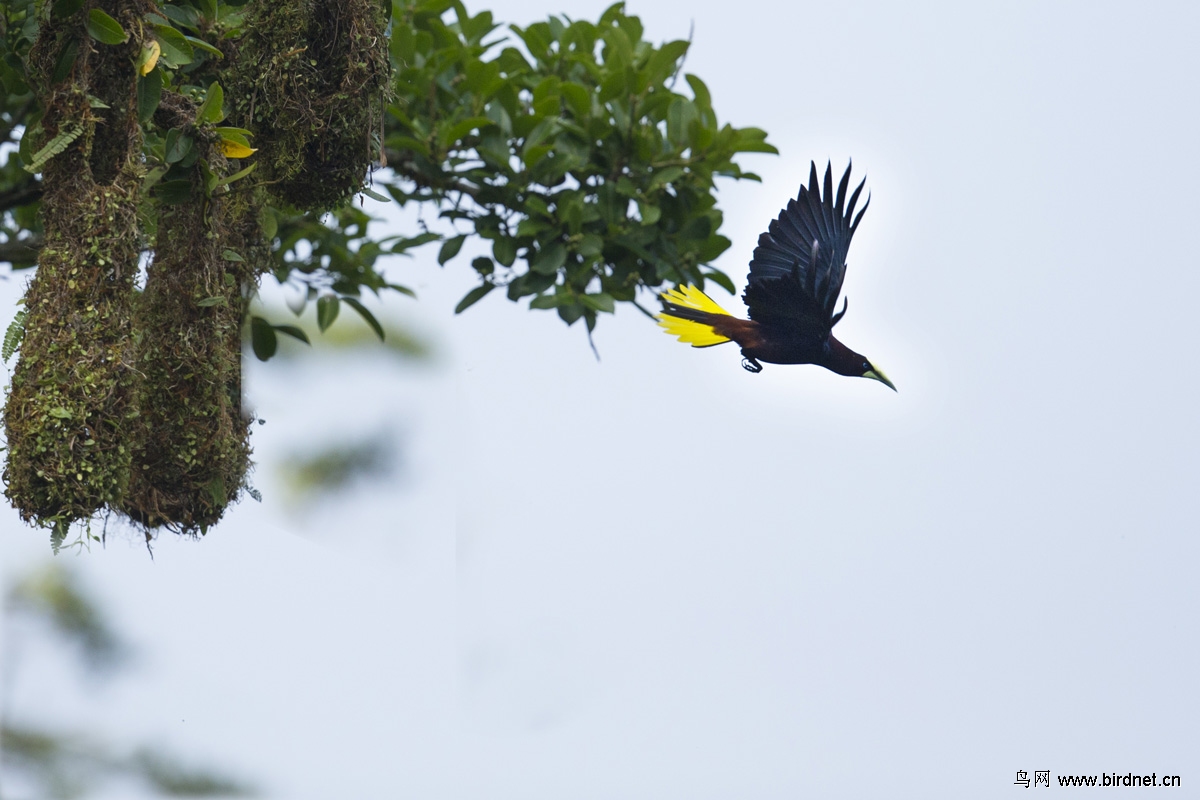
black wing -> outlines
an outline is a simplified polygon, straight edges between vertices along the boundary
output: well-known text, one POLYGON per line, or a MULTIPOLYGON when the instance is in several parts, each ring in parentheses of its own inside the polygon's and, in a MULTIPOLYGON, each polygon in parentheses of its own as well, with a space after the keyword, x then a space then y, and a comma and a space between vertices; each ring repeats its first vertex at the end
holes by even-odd
POLYGON ((831 333, 832 323, 809 291, 802 285, 797 272, 790 276, 775 278, 751 279, 742 297, 748 308, 750 317, 777 336, 781 336, 791 344, 819 347, 831 333))
POLYGON ((797 199, 790 201, 761 237, 751 260, 747 290, 743 297, 753 320, 778 322, 790 314, 806 323, 815 314, 821 315, 829 327, 836 321, 834 312, 845 274, 846 257, 851 239, 870 201, 870 197, 855 217, 854 210, 865 182, 864 178, 846 202, 851 166, 847 167, 834 198, 831 165, 827 166, 822 193, 815 162, 811 165, 809 186, 801 186, 797 199))

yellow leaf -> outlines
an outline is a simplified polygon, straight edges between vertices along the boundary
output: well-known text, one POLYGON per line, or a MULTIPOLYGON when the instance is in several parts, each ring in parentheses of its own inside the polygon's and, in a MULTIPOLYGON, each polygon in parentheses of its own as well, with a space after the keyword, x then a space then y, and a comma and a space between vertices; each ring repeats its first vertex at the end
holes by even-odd
POLYGON ((222 151, 226 157, 233 158, 244 158, 249 156, 256 152, 258 148, 251 148, 228 139, 222 138, 221 143, 222 151))
POLYGON ((151 39, 149 42, 143 43, 139 56, 137 64, 137 68, 139 75, 144 76, 148 75, 155 67, 161 53, 161 48, 159 44, 156 40, 151 39))

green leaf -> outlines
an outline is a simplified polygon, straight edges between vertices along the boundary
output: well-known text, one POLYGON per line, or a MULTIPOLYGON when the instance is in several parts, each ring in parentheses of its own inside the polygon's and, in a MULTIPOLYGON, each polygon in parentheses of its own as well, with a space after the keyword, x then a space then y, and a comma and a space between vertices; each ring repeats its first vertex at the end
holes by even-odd
POLYGON ((598 97, 599 101, 603 104, 613 100, 619 96, 625 94, 627 88, 624 70, 615 70, 604 79, 600 85, 598 97))
POLYGON ((226 117, 223 108, 223 91, 219 83, 214 80, 209 87, 205 99, 198 109, 196 119, 197 123, 202 124, 206 123, 213 124, 220 122, 226 117))
POLYGON ((522 297, 539 294, 553 286, 557 279, 557 274, 545 275, 532 272, 528 272, 508 284, 507 293, 510 299, 516 300, 522 297))
POLYGON ((677 166, 671 166, 659 170, 655 170, 650 184, 650 188, 657 188, 672 183, 676 181, 685 174, 685 168, 677 166))
POLYGON ((204 488, 214 507, 223 507, 227 504, 228 500, 226 488, 224 480, 221 475, 217 475, 204 486, 204 488))
POLYGON ((559 121, 557 117, 548 117, 536 124, 526 137, 522 152, 523 157, 528 162, 537 161, 537 156, 532 152, 536 147, 558 130, 559 121))
POLYGON ((255 162, 233 174, 220 179, 216 183, 216 188, 228 184, 229 184, 249 175, 258 166, 255 162))
POLYGON ((224 126, 213 127, 213 132, 222 138, 247 146, 249 146, 249 137, 253 134, 248 129, 224 126))
POLYGON ((511 267, 514 262, 516 257, 517 245, 515 240, 509 237, 500 237, 493 241, 493 255, 498 263, 506 267, 511 267))
POLYGON ((301 328, 290 325, 272 325, 273 329, 277 332, 285 334, 302 342, 311 346, 311 343, 306 333, 301 328))
POLYGON ((185 35, 183 38, 195 48, 220 58, 224 57, 222 51, 202 39, 193 36, 185 35))
POLYGON ((520 221, 518 225, 517 234, 517 238, 528 237, 534 237, 549 227, 546 223, 527 218, 520 221))
POLYGON ((686 74, 685 77, 693 92, 694 98, 694 102, 699 109, 710 112, 712 108, 711 95, 705 83, 698 77, 692 74, 686 74))
POLYGON ((154 187, 154 194, 163 202, 167 204, 179 204, 188 202, 191 198, 192 192, 192 184, 190 180, 181 179, 161 182, 154 187))
POLYGON ((581 303, 570 303, 566 304, 560 304, 557 308, 557 312, 561 319, 569 325, 573 325, 583 314, 585 310, 581 303))
POLYGON ((53 417, 60 419, 71 419, 72 415, 70 411, 62 407, 56 407, 48 410, 48 414, 53 417))
POLYGON ((651 204, 645 201, 638 200, 639 215, 644 225, 655 225, 661 217, 662 210, 659 206, 651 204))
POLYGON ((706 239, 713 233, 713 222, 710 218, 703 216, 698 216, 692 218, 683 228, 680 232, 680 235, 685 238, 696 239, 706 239))
POLYGON ((52 16, 56 19, 60 20, 70 16, 77 12, 83 6, 83 0, 57 0, 52 7, 52 16))
POLYGON ((767 133, 759 128, 743 128, 736 131, 734 142, 734 152, 762 152, 774 154, 778 154, 778 149, 765 141, 767 133))
POLYGON ((586 257, 598 257, 603 254, 604 240, 600 235, 590 234, 583 234, 582 241, 578 244, 580 254, 586 257))
POLYGON ((540 295, 532 299, 529 306, 530 310, 543 310, 557 307, 566 298, 564 296, 549 294, 547 295, 540 295))
POLYGON ((456 314, 461 313, 484 297, 496 287, 494 283, 486 282, 468 292, 457 305, 454 310, 456 314))
POLYGON ((567 251, 565 244, 560 241, 555 241, 541 250, 530 265, 530 270, 543 275, 554 275, 566 261, 567 251))
POLYGON ((27 317, 27 310, 21 309, 16 314, 7 329, 3 341, 3 346, 0 354, 6 363, 20 346, 25 334, 25 324, 27 317))
POLYGON ((262 209, 259 217, 259 221, 262 232, 267 242, 273 242, 277 235, 279 224, 279 217, 277 212, 269 207, 262 209))
POLYGON ((728 238, 718 234, 712 234, 706 238, 704 242, 698 249, 697 254, 701 261, 708 262, 714 260, 723 253, 731 246, 731 242, 728 238))
POLYGON ((70 524, 69 520, 59 519, 54 522, 51 534, 50 541, 53 555, 57 556, 65 540, 70 528, 70 524))
POLYGON ((466 238, 466 235, 460 235, 446 241, 441 248, 438 257, 438 261, 439 265, 443 265, 456 256, 461 249, 466 238))
POLYGON ((59 133, 37 152, 33 155, 31 163, 24 165, 24 169, 31 173, 36 173, 49 160, 62 152, 83 133, 84 127, 77 123, 65 123, 59 133))
POLYGON ((318 298, 317 303, 317 316, 318 326, 321 332, 326 331, 333 323, 336 319, 340 310, 340 304, 338 296, 327 294, 318 298))
POLYGON ((379 202, 389 203, 391 202, 391 198, 374 191, 370 188, 365 186, 360 191, 360 193, 370 198, 379 202))
POLYGON ((170 164, 179 162, 185 158, 191 150, 193 142, 192 138, 177 129, 172 129, 167 132, 165 144, 165 160, 170 164))
POLYGON ((577 119, 586 120, 591 114, 591 91, 583 85, 571 82, 560 85, 560 91, 572 113, 577 119))
POLYGON ((79 44, 78 40, 70 40, 64 47, 56 63, 51 80, 51 84, 56 84, 65 80, 70 74, 76 60, 78 52, 79 44))
POLYGON ((221 296, 210 296, 197 301, 197 307, 205 308, 220 305, 225 305, 227 302, 226 298, 221 296))
POLYGON ((23 165, 33 163, 34 157, 34 153, 33 149, 34 143, 40 136, 44 134, 44 130, 40 124, 40 116, 35 112, 35 118, 30 120, 25 129, 18 145, 18 154, 23 165))
POLYGON ((594 310, 609 313, 614 313, 614 301, 613 297, 605 293, 583 295, 581 299, 584 305, 594 310))
POLYGON ((161 7, 162 13, 172 21, 187 28, 198 29, 200 25, 200 16, 196 9, 190 7, 173 5, 166 5, 161 7))
POLYGON ((231 262, 244 262, 244 258, 234 250, 225 247, 222 252, 222 259, 231 262))
POLYGON ((405 254, 407 250, 430 242, 439 240, 441 237, 438 233, 426 232, 415 237, 399 239, 391 248, 391 253, 401 254, 405 254))
POLYGON ((194 52, 191 44, 183 34, 169 25, 153 25, 154 35, 162 50, 161 58, 167 62, 169 66, 176 67, 191 63, 194 58, 194 52))
POLYGON ((128 40, 128 35, 117 21, 101 9, 93 8, 88 13, 85 24, 88 32, 94 39, 108 45, 114 45, 121 44, 128 40))
POLYGON ((706 280, 711 280, 727 290, 731 294, 736 294, 736 288, 733 282, 728 275, 721 271, 714 268, 708 271, 703 273, 706 280))
POLYGON ((675 73, 677 63, 688 51, 691 42, 683 40, 678 40, 664 43, 650 58, 646 67, 649 73, 650 80, 657 84, 665 80, 675 73))
POLYGON ((381 342, 385 340, 385 333, 383 328, 374 315, 356 298, 348 296, 343 296, 341 300, 354 309, 372 329, 381 342))
POLYGON ((137 106, 139 122, 144 123, 150 120, 160 103, 162 91, 162 72, 156 68, 145 76, 138 79, 137 86, 137 106))
POLYGON ((416 53, 416 42, 415 33, 412 26, 401 24, 394 24, 392 30, 391 39, 389 43, 389 48, 392 56, 397 63, 406 66, 412 62, 416 53))
POLYGON ((275 329, 268 321, 259 316, 251 316, 251 342, 253 351, 258 359, 265 362, 271 358, 276 352, 278 343, 275 329))
POLYGON ((475 116, 452 124, 441 133, 440 138, 443 145, 451 145, 472 131, 484 126, 493 125, 493 121, 486 116, 475 116))
POLYGON ((688 144, 688 138, 689 126, 698 116, 696 107, 694 103, 682 97, 677 97, 669 106, 667 115, 668 137, 671 142, 680 148, 688 144))

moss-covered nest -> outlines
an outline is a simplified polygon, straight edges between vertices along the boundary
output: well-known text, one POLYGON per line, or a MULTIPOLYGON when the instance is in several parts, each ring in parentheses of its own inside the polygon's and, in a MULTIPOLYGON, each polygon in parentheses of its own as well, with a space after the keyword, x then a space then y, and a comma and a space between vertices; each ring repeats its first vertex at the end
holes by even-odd
POLYGON ((252 8, 246 34, 237 47, 237 64, 233 81, 234 123, 255 131, 261 181, 266 181, 273 196, 300 210, 326 210, 338 206, 363 187, 369 167, 379 152, 384 99, 389 69, 384 11, 378 0, 302 0, 284 3, 259 0, 252 8))
POLYGON ((195 105, 176 95, 165 95, 156 119, 174 115, 165 127, 179 127, 194 140, 201 156, 189 171, 193 189, 186 201, 161 205, 153 260, 148 268, 146 286, 138 301, 135 319, 141 342, 135 365, 141 377, 137 417, 129 427, 133 453, 129 484, 118 509, 145 528, 163 527, 185 533, 202 532, 218 521, 243 488, 249 466, 248 418, 242 413, 241 350, 240 328, 244 313, 243 288, 255 279, 247 263, 231 245, 228 193, 206 197, 202 162, 216 175, 229 171, 216 135, 190 124, 197 114, 195 105))
MULTIPOLYGON (((125 424, 136 411, 131 322, 140 243, 137 208, 142 177, 141 134, 135 117, 135 80, 131 64, 139 44, 134 37, 121 46, 98 45, 83 32, 82 12, 44 23, 31 54, 31 70, 43 109, 41 144, 56 143, 61 150, 44 164, 42 211, 45 234, 37 271, 27 290, 25 333, 3 416, 9 449, 4 474, 7 496, 24 520, 64 530, 71 522, 87 518, 122 495, 128 480, 129 460, 125 424)), ((113 0, 102 4, 110 14, 133 28, 146 5, 138 0, 113 0)))

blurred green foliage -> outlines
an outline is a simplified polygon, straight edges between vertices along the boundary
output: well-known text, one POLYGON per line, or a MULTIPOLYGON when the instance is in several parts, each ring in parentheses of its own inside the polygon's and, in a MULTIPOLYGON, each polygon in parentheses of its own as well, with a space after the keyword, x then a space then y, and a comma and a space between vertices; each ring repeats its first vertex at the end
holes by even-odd
POLYGON ((85 589, 76 573, 57 563, 29 573, 15 582, 6 592, 2 625, 6 651, 4 697, 0 699, 0 770, 3 777, 3 796, 27 796, 51 798, 84 797, 135 780, 160 795, 175 797, 247 796, 255 793, 249 786, 215 771, 185 766, 174 757, 153 746, 138 747, 121 753, 104 744, 104 731, 83 732, 48 729, 21 716, 14 717, 12 697, 7 697, 26 670, 33 675, 41 668, 38 663, 27 663, 28 637, 53 632, 79 655, 87 674, 97 677, 110 676, 132 650, 115 630, 95 598, 85 589))
POLYGON ((111 667, 118 663, 125 648, 102 614, 94 600, 82 589, 73 574, 62 568, 45 568, 25 576, 9 589, 6 600, 8 612, 37 617, 49 629, 54 631, 77 648, 91 669, 103 669, 111 667))
POLYGON ((307 501, 343 490, 359 480, 383 478, 390 474, 394 467, 396 449, 386 431, 363 439, 344 441, 327 447, 293 455, 280 464, 280 472, 288 488, 295 499, 307 501))

